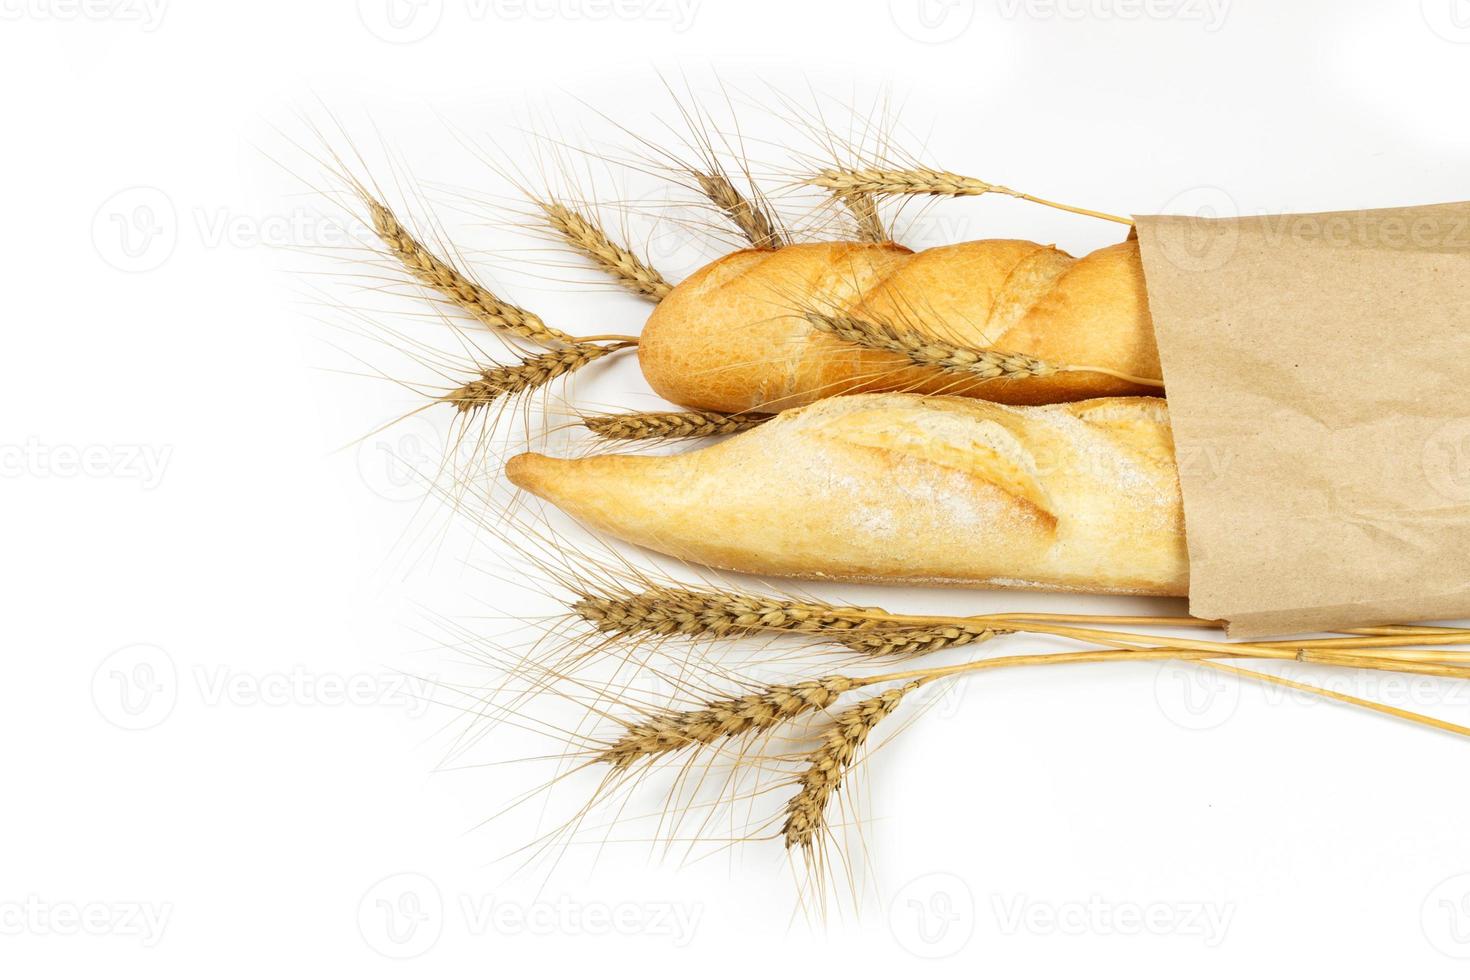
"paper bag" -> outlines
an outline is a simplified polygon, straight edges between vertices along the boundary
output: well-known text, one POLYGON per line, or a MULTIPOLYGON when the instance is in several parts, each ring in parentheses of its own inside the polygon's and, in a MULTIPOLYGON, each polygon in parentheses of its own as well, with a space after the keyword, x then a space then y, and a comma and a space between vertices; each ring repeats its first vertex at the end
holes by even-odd
POLYGON ((1470 209, 1470 203, 1356 212, 1219 219, 1165 216, 1136 219, 1179 460, 1191 570, 1190 611, 1198 617, 1229 620, 1232 635, 1248 637, 1470 616, 1470 209))

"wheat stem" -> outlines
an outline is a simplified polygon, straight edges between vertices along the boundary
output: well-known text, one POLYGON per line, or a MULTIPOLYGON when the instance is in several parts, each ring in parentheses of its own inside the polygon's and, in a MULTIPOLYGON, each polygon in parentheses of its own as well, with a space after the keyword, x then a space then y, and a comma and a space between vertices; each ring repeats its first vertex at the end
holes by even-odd
POLYGON ((771 632, 786 632, 818 637, 872 656, 915 655, 982 642, 1008 630, 925 618, 902 619, 889 617, 880 610, 868 610, 729 592, 656 588, 617 596, 582 595, 571 605, 572 612, 602 632, 620 636, 671 636, 729 638, 771 632))
POLYGON ((1470 676, 1470 671, 1442 662, 1468 659, 1454 652, 1397 649, 1408 639, 1411 644, 1470 645, 1470 630, 1399 632, 1418 628, 1400 627, 1395 632, 1292 641, 1221 642, 1065 625, 1070 622, 1184 626, 1210 625, 1188 617, 1120 617, 1026 613, 986 614, 951 618, 893 613, 880 608, 841 607, 812 601, 805 602, 740 593, 657 588, 615 596, 583 595, 571 608, 600 631, 626 636, 645 635, 726 638, 774 631, 817 634, 863 652, 925 652, 977 642, 998 634, 1018 632, 1057 636, 1111 647, 1185 649, 1206 655, 1329 663, 1366 669, 1399 670, 1443 676, 1470 676), (1370 658, 1354 651, 1375 650, 1370 658))
POLYGON ((1199 660, 1200 665, 1219 671, 1233 674, 1300 691, 1343 703, 1359 707, 1456 735, 1470 736, 1470 728, 1418 713, 1279 676, 1206 660, 1199 660))
POLYGON ((867 168, 832 168, 821 170, 806 182, 844 196, 855 193, 885 195, 919 195, 955 197, 1000 194, 1068 212, 1132 226, 1134 222, 1129 218, 1061 203, 1041 198, 1000 185, 935 169, 925 168, 904 169, 871 167, 867 168))
POLYGON ((863 191, 856 191, 839 197, 856 222, 860 239, 875 244, 882 244, 891 240, 878 209, 877 200, 873 194, 863 191))
POLYGON ((950 342, 890 323, 847 315, 808 311, 804 315, 808 323, 818 330, 855 345, 902 355, 916 365, 949 372, 974 376, 981 380, 1045 377, 1064 371, 1101 373, 1140 385, 1163 387, 1162 380, 1143 378, 1108 368, 1052 364, 1029 355, 987 348, 972 348, 950 342))

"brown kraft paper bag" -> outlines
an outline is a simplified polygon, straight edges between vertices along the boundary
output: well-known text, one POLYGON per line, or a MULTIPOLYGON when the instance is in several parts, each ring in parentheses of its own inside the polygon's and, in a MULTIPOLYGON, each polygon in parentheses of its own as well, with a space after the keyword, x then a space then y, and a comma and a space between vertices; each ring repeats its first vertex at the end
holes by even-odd
POLYGON ((1190 610, 1197 617, 1228 620, 1232 636, 1250 637, 1470 616, 1470 203, 1381 210, 1218 219, 1171 216, 1139 217, 1137 228, 1169 400, 1184 503, 1191 573, 1190 610))

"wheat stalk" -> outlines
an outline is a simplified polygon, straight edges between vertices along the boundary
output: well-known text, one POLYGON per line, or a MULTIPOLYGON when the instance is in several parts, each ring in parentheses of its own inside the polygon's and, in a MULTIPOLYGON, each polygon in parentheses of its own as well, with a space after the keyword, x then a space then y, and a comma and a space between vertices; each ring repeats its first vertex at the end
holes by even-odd
POLYGON ((826 189, 840 196, 861 193, 880 195, 918 195, 956 197, 999 194, 1074 213, 1132 226, 1133 222, 1129 218, 1043 199, 1005 186, 932 168, 904 168, 862 167, 858 168, 828 168, 805 180, 808 184, 826 189))
POLYGON ((772 219, 765 211, 748 200, 724 174, 695 172, 694 176, 703 194, 735 224, 752 246, 759 249, 776 249, 785 244, 772 219))
POLYGON ((539 388, 558 378, 576 371, 594 361, 631 346, 621 342, 612 344, 578 343, 528 357, 517 364, 484 369, 479 377, 458 387, 441 397, 439 401, 455 405, 460 412, 471 412, 486 407, 499 399, 539 388))
POLYGON ((767 730, 787 721, 830 706, 843 694, 866 682, 854 678, 832 676, 790 685, 773 685, 753 693, 711 702, 703 707, 689 711, 657 713, 627 725, 624 734, 598 753, 595 761, 609 765, 618 770, 626 770, 638 761, 652 758, 692 746, 705 745, 743 734, 767 730))
POLYGON ((1100 373, 1142 386, 1163 387, 1162 380, 1141 377, 1103 367, 1053 364, 1029 355, 990 348, 972 348, 950 342, 899 325, 847 315, 808 311, 803 316, 816 329, 858 346, 900 354, 916 365, 977 377, 981 380, 1012 379, 1049 376, 1062 371, 1100 373))
POLYGON ((782 833, 787 849, 801 848, 810 851, 818 834, 825 827, 825 814, 830 799, 839 788, 853 761, 875 727, 895 710, 905 695, 919 687, 925 681, 917 680, 862 701, 838 714, 823 736, 820 746, 806 757, 807 766, 798 780, 799 790, 788 802, 782 833))
POLYGON ((885 243, 891 240, 878 210, 877 201, 874 195, 865 191, 856 191, 840 196, 841 200, 857 224, 859 236, 862 240, 877 244, 885 243))
POLYGON ((589 417, 583 420, 583 425, 601 438, 612 440, 638 440, 695 438, 731 434, 752 429, 768 420, 773 416, 756 413, 721 413, 691 410, 682 412, 637 412, 589 417))
POLYGON ((1009 630, 984 624, 910 620, 891 617, 881 609, 863 609, 738 593, 659 588, 617 596, 582 594, 571 606, 573 612, 602 632, 622 636, 676 636, 727 639, 769 632, 788 632, 819 637, 873 657, 918 655, 985 641, 1009 630))
POLYGON ((581 595, 572 605, 573 612, 603 632, 625 636, 638 635, 729 638, 767 631, 817 632, 826 630, 849 631, 858 629, 865 622, 863 610, 741 593, 704 591, 656 587, 644 591, 618 596, 581 595))
POLYGON ((987 349, 973 349, 947 342, 895 325, 848 315, 831 314, 813 311, 805 314, 806 320, 816 329, 858 346, 901 354, 917 365, 976 375, 981 379, 1042 377, 1057 373, 1059 368, 1030 355, 987 349))
POLYGON ((598 266, 631 291, 657 302, 666 296, 673 288, 660 273, 628 248, 614 241, 591 220, 560 202, 536 200, 536 202, 552 229, 572 247, 585 255, 598 266))
POLYGON ((546 343, 573 343, 575 338, 546 324, 536 314, 504 301, 426 247, 413 236, 386 205, 363 192, 362 199, 369 212, 375 232, 386 248, 415 280, 439 293, 442 297, 485 326, 520 338, 546 343))

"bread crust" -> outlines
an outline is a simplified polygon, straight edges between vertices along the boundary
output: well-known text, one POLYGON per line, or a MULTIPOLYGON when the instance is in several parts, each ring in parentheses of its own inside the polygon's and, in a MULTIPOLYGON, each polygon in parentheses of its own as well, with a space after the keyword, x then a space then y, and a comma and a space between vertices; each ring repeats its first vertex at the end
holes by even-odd
POLYGON ((1099 372, 1068 371, 1038 378, 957 381, 954 375, 915 366, 898 354, 857 348, 814 329, 799 313, 813 305, 875 319, 916 322, 965 344, 1027 354, 1055 364, 1099 367, 1140 377, 1161 377, 1137 241, 1122 242, 1077 259, 1051 246, 1016 240, 983 240, 913 252, 895 244, 821 243, 791 245, 774 251, 746 250, 722 257, 691 275, 660 302, 644 328, 638 353, 645 377, 656 392, 678 405, 717 411, 780 411, 839 394, 886 391, 965 395, 1010 404, 1042 404, 1098 397, 1151 394, 1151 390, 1099 372))
POLYGON ((606 455, 562 460, 528 452, 509 461, 510 480, 602 532, 656 551, 712 567, 761 575, 845 581, 998 587, 1151 595, 1185 595, 1188 583, 1182 512, 1166 405, 1157 398, 1111 398, 1040 407, 1011 407, 969 398, 877 393, 828 399, 706 448, 671 456, 606 455))

